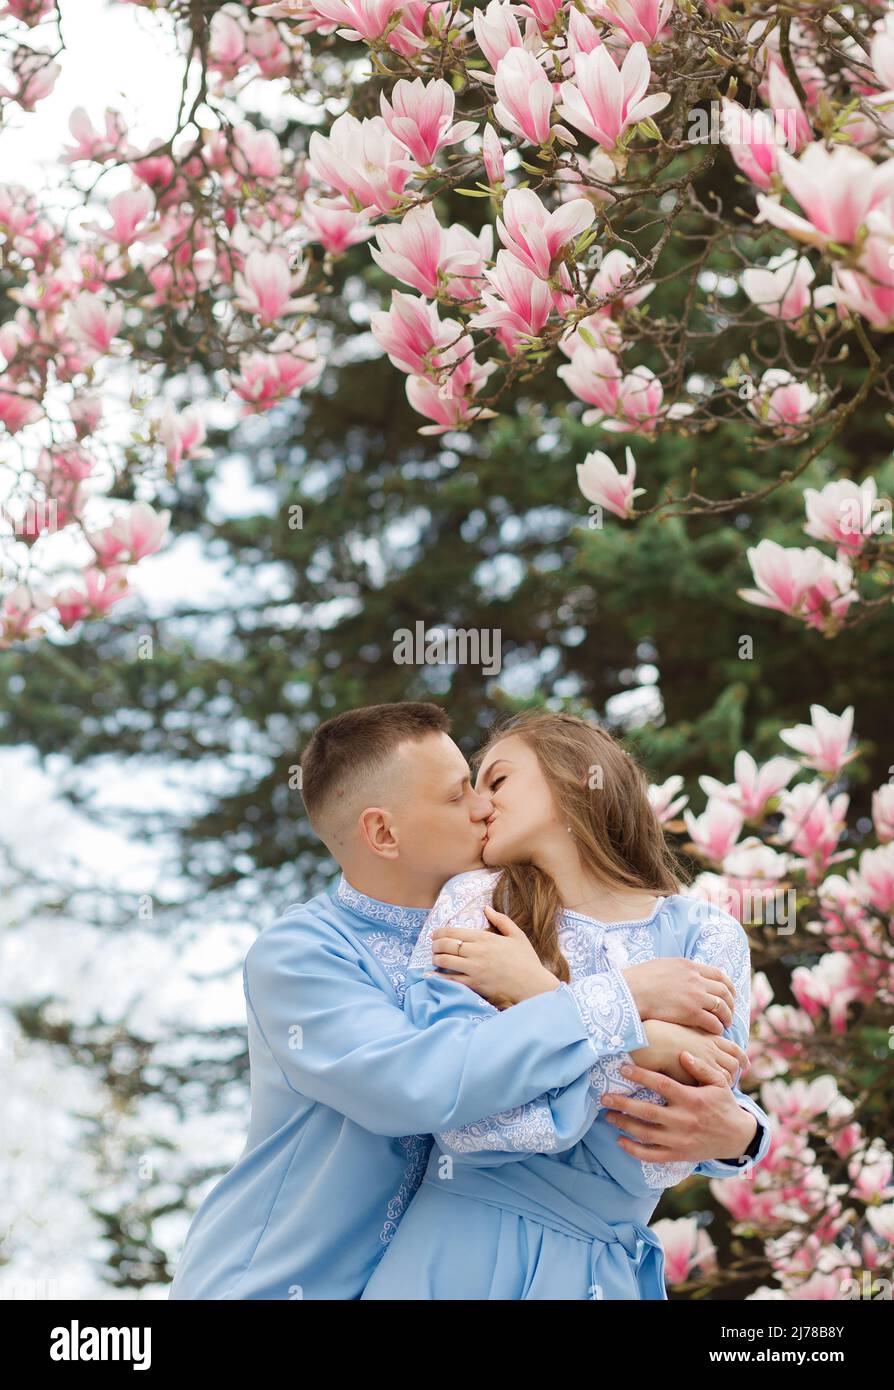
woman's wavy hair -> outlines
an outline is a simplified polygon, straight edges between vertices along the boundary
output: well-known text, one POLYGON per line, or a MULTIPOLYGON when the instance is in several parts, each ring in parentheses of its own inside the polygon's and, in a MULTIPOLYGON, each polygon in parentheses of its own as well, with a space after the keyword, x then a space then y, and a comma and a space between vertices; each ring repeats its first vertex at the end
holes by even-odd
MULTIPOLYGON (((681 891, 682 874, 647 795, 647 777, 632 756, 598 724, 567 714, 532 709, 503 719, 490 729, 486 743, 471 759, 476 773, 495 744, 510 735, 520 737, 534 751, 562 822, 570 828, 582 866, 612 885, 643 889, 665 896, 681 891)), ((558 916, 563 906, 553 877, 532 863, 503 866, 494 890, 493 907, 511 917, 528 937, 544 964, 563 981, 571 979, 568 965, 558 943, 558 916)))

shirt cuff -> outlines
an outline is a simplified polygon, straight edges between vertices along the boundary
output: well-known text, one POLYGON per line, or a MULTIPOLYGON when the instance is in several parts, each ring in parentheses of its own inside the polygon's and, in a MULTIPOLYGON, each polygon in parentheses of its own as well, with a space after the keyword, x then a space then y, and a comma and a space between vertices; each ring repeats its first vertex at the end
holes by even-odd
POLYGON ((765 1157, 770 1143, 770 1131, 767 1115, 751 1097, 742 1093, 736 1093, 737 1104, 757 1119, 757 1128, 754 1136, 744 1154, 730 1159, 707 1160, 697 1165, 697 1171, 707 1176, 727 1176, 734 1173, 741 1174, 752 1168, 765 1157))
POLYGON ((570 992, 576 1003, 595 1054, 601 1056, 628 1052, 647 1045, 648 1041, 641 1018, 626 980, 617 968, 611 968, 582 978, 572 983, 560 986, 570 992))

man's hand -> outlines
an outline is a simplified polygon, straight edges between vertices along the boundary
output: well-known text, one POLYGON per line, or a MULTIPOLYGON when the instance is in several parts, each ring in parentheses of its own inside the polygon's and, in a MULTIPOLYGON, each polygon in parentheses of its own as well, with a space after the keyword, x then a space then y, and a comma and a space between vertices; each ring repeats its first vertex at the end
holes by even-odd
POLYGON ((718 1034, 732 1023, 735 990, 732 980, 719 968, 683 957, 660 957, 634 965, 625 967, 621 971, 630 989, 642 1020, 653 1018, 718 1034))
POLYGON ((504 1007, 559 987, 560 980, 542 964, 527 935, 506 915, 485 904, 483 909, 492 924, 492 930, 440 927, 432 933, 432 960, 436 967, 494 1004, 504 1007))
POLYGON ((622 1074, 638 1084, 650 1088, 666 1100, 664 1105, 606 1092, 601 1101, 608 1111, 607 1120, 622 1131, 618 1141, 624 1151, 645 1162, 728 1160, 742 1155, 754 1137, 758 1120, 739 1105, 723 1074, 712 1066, 684 1053, 688 1069, 700 1084, 696 1086, 685 1086, 661 1073, 630 1065, 621 1067, 622 1074))

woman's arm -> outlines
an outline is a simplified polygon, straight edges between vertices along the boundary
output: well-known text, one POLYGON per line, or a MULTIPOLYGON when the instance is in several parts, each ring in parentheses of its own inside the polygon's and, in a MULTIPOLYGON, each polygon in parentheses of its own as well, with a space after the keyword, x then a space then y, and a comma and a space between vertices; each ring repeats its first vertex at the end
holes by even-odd
MULTIPOLYGON (((434 1131, 440 1148, 462 1160, 486 1166, 522 1159, 530 1154, 560 1152, 573 1146, 591 1126, 597 1107, 589 1069, 568 1084, 550 1090, 523 1105, 503 1109, 471 1123, 434 1131)), ((501 1012, 470 988, 433 969, 431 934, 442 925, 485 931, 489 925, 482 906, 490 904, 497 873, 478 872, 458 876, 446 884, 425 925, 409 962, 404 1007, 412 1021, 421 1027, 436 1027, 446 1019, 461 1017, 480 1023, 501 1012)), ((632 1058, 641 1065, 650 1065, 649 1037, 624 979, 613 967, 562 987, 571 992, 586 1022, 596 1057, 632 1058)), ((504 1011, 504 1016, 523 1006, 517 1005, 504 1011)))

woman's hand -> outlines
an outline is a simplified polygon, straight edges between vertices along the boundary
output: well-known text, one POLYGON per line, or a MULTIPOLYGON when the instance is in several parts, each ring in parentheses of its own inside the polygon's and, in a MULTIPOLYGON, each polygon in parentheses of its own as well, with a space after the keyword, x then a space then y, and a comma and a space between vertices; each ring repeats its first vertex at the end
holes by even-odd
POLYGON ((706 1034, 700 1030, 658 1020, 648 1020, 643 1023, 649 1045, 630 1053, 637 1065, 652 1070, 661 1072, 686 1085, 704 1084, 696 1080, 680 1061, 680 1052, 687 1051, 716 1070, 717 1078, 730 1086, 734 1084, 738 1067, 744 1072, 750 1066, 746 1052, 729 1039, 706 1034))
POLYGON ((621 969, 643 1021, 654 1019, 718 1034, 731 1025, 736 990, 731 979, 719 968, 683 957, 659 957, 621 969))
POLYGON ((506 915, 485 904, 484 911, 495 930, 439 927, 431 935, 433 965, 499 1007, 506 1007, 559 986, 560 980, 542 964, 527 935, 506 915))

